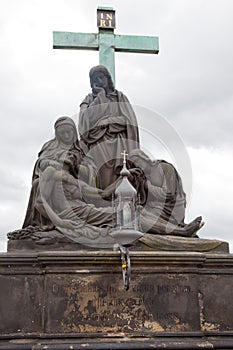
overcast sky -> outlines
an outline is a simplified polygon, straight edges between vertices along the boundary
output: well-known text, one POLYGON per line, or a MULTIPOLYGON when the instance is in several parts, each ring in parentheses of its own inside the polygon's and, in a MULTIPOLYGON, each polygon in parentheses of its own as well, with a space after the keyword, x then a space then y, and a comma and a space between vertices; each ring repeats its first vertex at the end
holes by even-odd
POLYGON ((126 34, 159 36, 160 46, 160 55, 152 55, 125 53, 116 53, 116 88, 126 94, 137 111, 141 132, 142 146, 155 158, 164 158, 175 163, 182 176, 189 201, 186 222, 201 214, 206 224, 200 232, 200 238, 214 238, 233 242, 232 233, 232 208, 233 188, 232 184, 233 128, 233 0, 147 0, 143 1, 121 0, 103 1, 89 0, 0 0, 0 34, 1 56, 0 74, 1 84, 0 103, 1 124, 0 147, 1 159, 0 178, 0 250, 6 250, 6 233, 21 227, 24 218, 29 195, 33 167, 40 149, 44 142, 52 138, 54 121, 61 115, 69 115, 77 122, 78 105, 90 90, 88 74, 91 67, 98 64, 98 53, 90 51, 52 50, 52 31, 97 32, 96 21, 96 8, 101 5, 113 7, 116 11, 116 34, 126 34), (179 153, 173 149, 171 139, 181 145, 179 153), (161 122, 165 127, 165 135, 161 130, 161 122))

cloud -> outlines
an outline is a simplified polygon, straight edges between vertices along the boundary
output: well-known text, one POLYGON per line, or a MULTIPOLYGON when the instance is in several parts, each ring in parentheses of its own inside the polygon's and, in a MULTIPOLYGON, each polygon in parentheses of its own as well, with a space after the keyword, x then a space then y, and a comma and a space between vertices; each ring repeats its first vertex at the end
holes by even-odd
POLYGON ((197 149, 191 148, 188 149, 192 161, 193 173, 193 186, 192 197, 188 207, 187 217, 190 221, 195 216, 202 215, 206 224, 200 232, 200 237, 205 238, 218 238, 233 243, 231 231, 232 223, 232 212, 231 205, 233 193, 232 181, 233 165, 229 160, 233 158, 233 153, 232 149, 221 147, 223 148, 212 148, 214 149, 202 148, 197 149))
MULTIPOLYGON (((125 81, 133 82, 129 88, 131 99, 142 105, 165 115, 181 134, 188 145, 195 147, 202 146, 220 145, 224 142, 232 145, 231 129, 232 125, 232 112, 233 98, 232 89, 233 73, 232 69, 233 53, 233 45, 229 43, 229 35, 233 30, 233 25, 231 14, 233 3, 229 1, 222 2, 218 1, 209 2, 197 1, 174 1, 165 3, 169 9, 161 22, 165 21, 166 25, 161 25, 158 32, 154 33, 151 25, 151 33, 160 37, 160 52, 158 56, 137 55, 125 55, 120 61, 122 65, 126 62, 128 71, 128 79, 122 78, 121 84, 123 88, 125 81)), ((153 9, 156 13, 156 3, 153 9)), ((147 24, 151 22, 148 18, 147 24)))
POLYGON ((233 94, 229 97, 227 96, 221 100, 218 99, 208 103, 202 100, 197 106, 190 105, 188 109, 182 111, 178 114, 173 122, 179 132, 182 136, 186 144, 191 146, 218 147, 224 145, 227 147, 232 147, 233 140, 232 137, 233 121, 232 117, 233 113, 233 94))

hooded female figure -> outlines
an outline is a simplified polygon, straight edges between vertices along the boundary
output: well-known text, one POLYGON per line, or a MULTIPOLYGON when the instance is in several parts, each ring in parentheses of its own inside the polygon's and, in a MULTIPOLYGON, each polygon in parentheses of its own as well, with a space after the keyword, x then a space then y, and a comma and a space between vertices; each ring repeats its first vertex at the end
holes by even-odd
POLYGON ((85 147, 89 152, 94 160, 98 173, 98 187, 104 189, 118 178, 122 165, 122 158, 121 154, 125 149, 128 153, 132 150, 139 147, 139 137, 137 121, 135 114, 126 96, 121 92, 115 89, 110 75, 107 69, 103 66, 99 65, 91 69, 89 74, 92 93, 88 94, 82 102, 80 106, 79 125, 78 127, 81 141, 80 145, 85 147))
MULTIPOLYGON (((76 127, 74 122, 70 117, 65 116, 57 119, 54 126, 55 130, 55 138, 45 143, 38 155, 38 159, 35 164, 32 179, 32 187, 25 219, 23 224, 23 228, 30 226, 42 226, 46 225, 50 226, 51 222, 47 216, 43 216, 37 208, 37 204, 40 199, 40 188, 39 184, 41 175, 46 168, 50 166, 58 170, 66 170, 72 177, 77 178, 80 176, 80 164, 83 158, 83 153, 79 146, 79 144, 76 127)), ((88 177, 90 172, 89 173, 86 167, 86 175, 85 172, 85 167, 81 167, 84 169, 83 175, 88 177)))

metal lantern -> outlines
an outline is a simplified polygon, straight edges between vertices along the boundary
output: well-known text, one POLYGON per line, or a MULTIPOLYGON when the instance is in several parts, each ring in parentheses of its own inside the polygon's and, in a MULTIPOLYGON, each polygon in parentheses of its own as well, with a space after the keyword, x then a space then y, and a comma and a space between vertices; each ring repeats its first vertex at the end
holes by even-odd
POLYGON ((132 186, 128 179, 130 173, 126 166, 126 156, 127 154, 124 150, 123 155, 124 156, 123 163, 123 167, 120 174, 122 178, 121 182, 116 189, 115 193, 114 206, 116 217, 116 227, 111 233, 111 235, 115 240, 118 244, 121 255, 121 261, 124 286, 127 291, 129 288, 131 271, 130 266, 129 247, 136 241, 143 236, 143 233, 139 231, 139 214, 137 202, 137 193, 136 189, 132 186))
POLYGON ((114 203, 113 203, 116 216, 116 226, 112 233, 112 235, 118 243, 122 246, 129 246, 135 241, 143 235, 139 230, 139 214, 137 202, 137 192, 135 188, 131 184, 128 179, 130 173, 126 166, 126 158, 127 154, 125 150, 122 154, 123 154, 123 167, 120 174, 122 178, 120 183, 115 190, 115 194, 114 203))
POLYGON ((117 222, 117 228, 121 230, 126 229, 138 230, 138 221, 136 204, 137 198, 137 192, 135 188, 131 184, 128 179, 130 173, 126 167, 126 162, 124 162, 123 167, 121 171, 122 180, 120 184, 116 189, 115 194, 115 206, 117 222))

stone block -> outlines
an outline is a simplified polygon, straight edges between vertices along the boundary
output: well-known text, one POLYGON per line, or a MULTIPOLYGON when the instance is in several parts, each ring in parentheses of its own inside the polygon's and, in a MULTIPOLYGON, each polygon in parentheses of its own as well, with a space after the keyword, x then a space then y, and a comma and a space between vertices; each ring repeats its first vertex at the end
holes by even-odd
POLYGON ((46 349, 70 349, 70 344, 76 349, 82 349, 85 343, 87 349, 138 349, 143 339, 146 348, 161 348, 162 343, 170 349, 184 349, 206 348, 210 343, 213 349, 218 345, 218 349, 228 346, 233 340, 233 304, 232 300, 233 280, 233 257, 229 254, 212 254, 171 252, 131 251, 132 271, 130 289, 126 291, 122 280, 120 254, 112 251, 95 251, 82 250, 78 251, 23 253, 5 253, 0 255, 0 334, 0 349, 46 349), (129 339, 133 339, 128 348, 129 339), (114 342, 120 346, 114 348, 114 342))

